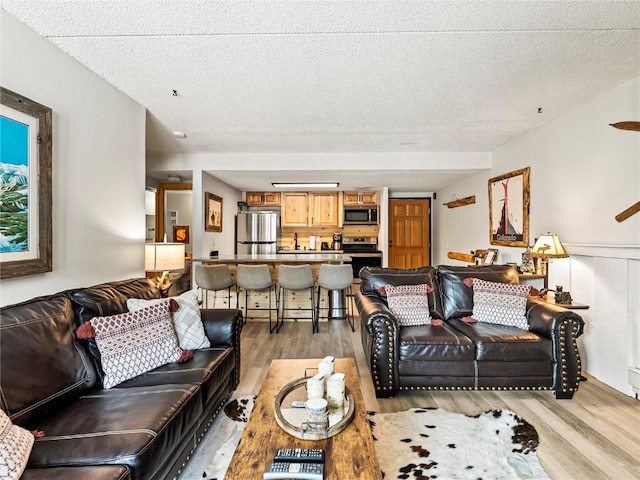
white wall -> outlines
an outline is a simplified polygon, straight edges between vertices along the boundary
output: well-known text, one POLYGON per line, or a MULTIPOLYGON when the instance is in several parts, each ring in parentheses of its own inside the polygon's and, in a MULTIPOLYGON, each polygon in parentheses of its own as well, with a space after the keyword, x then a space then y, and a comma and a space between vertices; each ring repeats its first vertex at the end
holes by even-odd
POLYGON ((207 173, 200 170, 193 170, 193 195, 194 199, 193 220, 194 237, 192 241, 194 250, 194 258, 209 256, 210 251, 217 250, 222 254, 233 254, 235 250, 235 218, 237 211, 237 204, 242 198, 241 192, 207 173), (222 224, 222 232, 204 232, 204 214, 205 192, 215 194, 223 199, 222 224))
MULTIPOLYGON (((640 213, 619 224, 613 219, 616 215, 640 199, 640 133, 613 129, 608 125, 619 121, 640 119, 640 77, 635 77, 587 103, 504 145, 493 152, 493 168, 489 171, 464 180, 438 193, 438 201, 434 203, 434 264, 457 263, 447 259, 447 251, 465 252, 489 246, 489 233, 487 179, 530 165, 531 172, 530 240, 547 231, 557 233, 571 254, 571 258, 550 262, 550 285, 562 284, 571 293, 575 301, 590 305, 590 309, 580 312, 586 323, 585 333, 580 342, 584 370, 624 393, 631 394, 627 379, 627 367, 638 364, 640 312, 637 288, 640 256, 640 213), (455 195, 460 198, 476 194, 477 204, 453 209, 442 206, 455 195)), ((521 262, 521 248, 499 247, 499 262, 521 262)))
POLYGON ((0 82, 2 86, 51 108, 53 113, 53 271, 49 273, 1 280, 0 304, 5 305, 72 287, 87 286, 96 283, 144 275, 145 211, 144 207, 145 175, 145 109, 101 79, 0 8, 0 82))

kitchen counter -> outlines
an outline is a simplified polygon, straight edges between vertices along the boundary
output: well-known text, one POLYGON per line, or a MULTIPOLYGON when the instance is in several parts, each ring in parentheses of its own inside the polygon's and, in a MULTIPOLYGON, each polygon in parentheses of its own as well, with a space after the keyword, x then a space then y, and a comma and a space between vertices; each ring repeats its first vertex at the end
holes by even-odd
POLYGON ((284 264, 295 263, 333 263, 338 264, 351 262, 351 257, 338 251, 329 251, 333 253, 326 251, 288 251, 275 254, 258 254, 254 255, 248 254, 223 254, 216 257, 208 257, 194 258, 193 262, 214 263, 227 263, 231 264, 250 263, 284 264))
POLYGON ((279 254, 289 254, 287 255, 296 254, 301 254, 305 255, 312 254, 342 254, 345 252, 342 250, 332 250, 329 249, 325 250, 281 250, 276 253, 279 254))

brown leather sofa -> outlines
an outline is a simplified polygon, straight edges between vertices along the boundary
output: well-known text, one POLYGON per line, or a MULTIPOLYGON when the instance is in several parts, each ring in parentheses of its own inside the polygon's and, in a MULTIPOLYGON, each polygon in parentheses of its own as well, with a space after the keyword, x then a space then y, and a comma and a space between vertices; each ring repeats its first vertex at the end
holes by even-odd
POLYGON ((582 334, 584 323, 580 316, 567 309, 546 303, 537 297, 528 296, 526 316, 529 326, 528 330, 486 322, 470 323, 461 320, 473 313, 473 289, 464 284, 464 279, 473 277, 494 282, 519 283, 517 272, 512 266, 425 267, 409 270, 364 267, 360 273, 361 287, 355 298, 360 315, 362 344, 369 364, 377 397, 388 397, 405 390, 553 390, 556 398, 569 399, 577 391, 581 377, 580 358, 576 340, 582 334), (434 289, 429 295, 430 317, 444 320, 442 326, 426 325, 400 327, 379 289, 386 284, 395 285, 428 284, 434 289))
POLYGON ((176 478, 178 474, 226 400, 238 384, 240 373, 240 337, 243 316, 239 310, 202 310, 202 320, 212 347, 194 351, 193 358, 182 364, 171 363, 124 382, 111 389, 103 389, 99 354, 94 341, 76 340, 75 329, 98 314, 104 316, 125 312, 127 298, 159 298, 160 293, 149 279, 139 278, 71 290, 2 308, 0 319, 0 407, 9 414, 14 423, 28 429, 44 431, 44 437, 36 438, 23 479, 108 480, 155 480, 176 478))

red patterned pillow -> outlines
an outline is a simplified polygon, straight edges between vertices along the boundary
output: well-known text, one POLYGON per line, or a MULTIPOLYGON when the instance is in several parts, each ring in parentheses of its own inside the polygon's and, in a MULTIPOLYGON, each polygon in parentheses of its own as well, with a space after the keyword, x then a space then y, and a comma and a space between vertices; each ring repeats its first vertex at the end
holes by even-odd
POLYGON ((81 326, 76 332, 78 338, 95 338, 101 357, 102 367, 105 373, 104 388, 110 388, 124 381, 168 363, 186 361, 193 353, 188 350, 183 351, 179 348, 170 313, 177 305, 176 300, 168 299, 164 302, 148 306, 139 310, 105 317, 95 317, 81 326))
POLYGON ((526 308, 527 296, 531 287, 527 285, 519 285, 486 281, 477 278, 473 278, 473 310, 472 317, 478 321, 482 322, 512 326, 528 330, 529 326, 526 316, 526 308))
POLYGON ((431 325, 431 321, 428 297, 428 285, 424 284, 419 284, 415 285, 403 285, 399 286, 387 285, 384 288, 386 292, 388 306, 397 318, 401 326, 431 325))

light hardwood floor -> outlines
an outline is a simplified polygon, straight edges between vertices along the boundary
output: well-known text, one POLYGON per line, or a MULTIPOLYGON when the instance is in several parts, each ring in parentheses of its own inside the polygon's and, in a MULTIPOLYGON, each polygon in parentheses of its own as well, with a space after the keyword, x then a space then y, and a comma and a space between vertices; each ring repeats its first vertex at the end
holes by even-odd
MULTIPOLYGON (((367 409, 382 412, 393 412, 415 407, 435 407, 468 414, 476 414, 493 409, 510 409, 536 427, 540 438, 538 456, 548 476, 554 480, 577 479, 588 480, 610 479, 614 480, 640 479, 640 401, 620 393, 591 377, 583 382, 572 400, 556 400, 551 391, 541 392, 404 392, 391 399, 376 399, 368 365, 361 346, 359 326, 356 318, 357 331, 353 334, 344 321, 320 322, 320 334, 312 335, 310 322, 286 321, 278 334, 269 334, 267 323, 249 320, 242 333, 242 368, 241 381, 235 395, 257 394, 272 358, 321 358, 327 355, 338 357, 355 357, 367 409)), ((304 372, 292 372, 292 377, 303 376, 304 372)))

